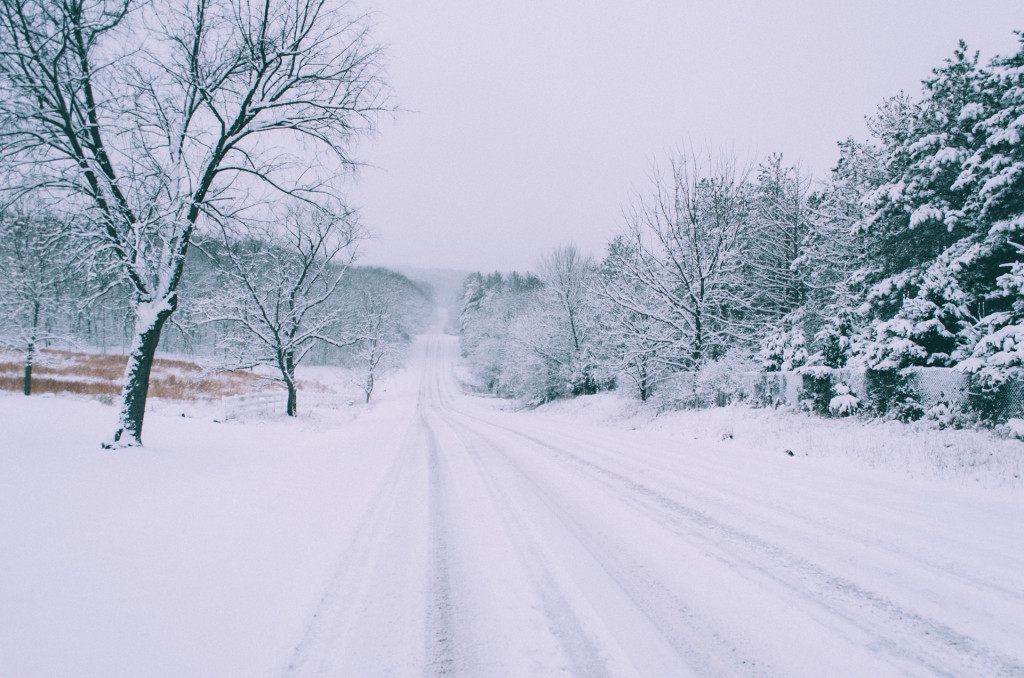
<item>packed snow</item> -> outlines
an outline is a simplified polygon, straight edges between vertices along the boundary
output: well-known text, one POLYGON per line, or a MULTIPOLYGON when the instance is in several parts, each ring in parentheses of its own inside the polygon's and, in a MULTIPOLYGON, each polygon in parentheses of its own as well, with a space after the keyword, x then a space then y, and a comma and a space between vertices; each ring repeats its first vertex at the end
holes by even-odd
POLYGON ((1021 443, 976 432, 816 419, 798 413, 734 408, 660 415, 613 394, 561 401, 530 411, 463 391, 456 376, 457 339, 433 334, 416 340, 408 369, 391 376, 374 402, 306 412, 297 421, 278 416, 218 422, 220 410, 199 404, 158 402, 146 418, 143 449, 108 451, 99 447, 116 422, 115 408, 85 399, 0 395, 0 675, 21 677, 488 676, 1024 676, 1024 502, 1021 443))

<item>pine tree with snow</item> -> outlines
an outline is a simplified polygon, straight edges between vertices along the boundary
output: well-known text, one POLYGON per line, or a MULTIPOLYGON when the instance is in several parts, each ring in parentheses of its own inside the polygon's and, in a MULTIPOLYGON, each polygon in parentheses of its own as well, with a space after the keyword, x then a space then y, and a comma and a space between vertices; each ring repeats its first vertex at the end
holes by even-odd
POLYGON ((985 297, 987 312, 979 324, 984 332, 963 368, 975 375, 982 390, 989 394, 998 393, 1010 379, 1024 380, 1024 255, 1024 144, 1024 33, 1019 33, 1020 47, 1016 55, 996 59, 982 89, 982 104, 969 111, 970 120, 976 121, 973 128, 982 140, 979 151, 966 162, 961 182, 976 188, 971 204, 989 229, 964 258, 973 270, 983 271, 988 279, 995 278, 994 284, 985 297))
POLYGON ((970 55, 962 42, 952 57, 924 83, 924 97, 916 104, 902 100, 883 108, 871 127, 885 146, 885 159, 891 178, 868 196, 866 203, 871 212, 863 224, 869 255, 877 269, 862 310, 873 318, 872 331, 865 355, 867 364, 874 369, 896 369, 911 365, 951 366, 964 357, 976 341, 975 326, 991 283, 982 272, 968 270, 978 243, 986 231, 983 215, 975 208, 973 182, 965 179, 964 167, 978 152, 981 144, 973 119, 986 99, 982 85, 991 75, 978 66, 978 54, 970 55))
POLYGON ((778 330, 769 335, 763 343, 758 356, 765 371, 790 371, 807 364, 809 357, 807 337, 805 331, 805 314, 801 308, 784 317, 778 330))

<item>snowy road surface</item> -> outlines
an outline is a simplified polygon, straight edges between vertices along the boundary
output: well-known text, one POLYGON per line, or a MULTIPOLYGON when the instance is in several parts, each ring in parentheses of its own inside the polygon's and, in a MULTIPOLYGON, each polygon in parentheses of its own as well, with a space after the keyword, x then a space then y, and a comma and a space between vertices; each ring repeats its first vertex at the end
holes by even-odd
POLYGON ((294 654, 287 675, 304 676, 876 676, 1024 676, 1024 552, 1019 525, 988 524, 982 507, 971 515, 951 515, 940 496, 902 496, 851 481, 848 487, 769 486, 758 470, 651 445, 604 430, 556 427, 495 409, 490 402, 462 394, 452 375, 457 346, 453 337, 430 337, 421 343, 423 369, 414 418, 294 654))
POLYGON ((1024 505, 1020 492, 940 484, 757 447, 756 442, 696 443, 686 436, 591 425, 533 412, 510 412, 506 402, 463 394, 455 378, 456 338, 431 335, 417 340, 411 367, 366 414, 338 424, 324 421, 223 424, 166 413, 147 416, 146 449, 109 454, 94 444, 107 433, 114 411, 91 402, 6 396, 0 403, 0 424, 11 444, 0 460, 0 676, 120 677, 633 676, 1024 676, 1024 505))

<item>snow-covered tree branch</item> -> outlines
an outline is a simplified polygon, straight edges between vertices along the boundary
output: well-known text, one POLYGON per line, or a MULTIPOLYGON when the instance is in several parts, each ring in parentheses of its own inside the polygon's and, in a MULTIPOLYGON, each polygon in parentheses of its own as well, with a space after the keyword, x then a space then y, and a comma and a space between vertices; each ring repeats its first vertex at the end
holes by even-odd
POLYGON ((355 342, 339 331, 347 319, 338 294, 343 278, 356 254, 356 244, 362 233, 352 213, 342 208, 333 212, 301 203, 281 218, 267 223, 246 223, 233 230, 222 224, 222 241, 217 249, 222 277, 218 290, 201 305, 205 312, 204 322, 226 323, 231 329, 223 339, 226 357, 223 367, 233 369, 262 365, 271 367, 287 390, 286 415, 297 415, 297 389, 295 369, 319 342, 343 346, 355 342))
POLYGON ((365 22, 322 0, 271 0, 256 4, 238 0, 158 0, 147 4, 123 0, 0 0, 0 159, 18 179, 6 190, 12 197, 32 192, 82 217, 79 238, 88 244, 95 264, 111 269, 129 286, 136 334, 126 373, 119 421, 112 444, 140 445, 150 367, 165 323, 177 307, 187 253, 196 231, 207 215, 221 220, 241 217, 265 199, 282 195, 317 204, 336 192, 333 179, 353 163, 348 150, 353 137, 372 128, 376 114, 386 107, 380 69, 380 49, 369 40, 365 22))

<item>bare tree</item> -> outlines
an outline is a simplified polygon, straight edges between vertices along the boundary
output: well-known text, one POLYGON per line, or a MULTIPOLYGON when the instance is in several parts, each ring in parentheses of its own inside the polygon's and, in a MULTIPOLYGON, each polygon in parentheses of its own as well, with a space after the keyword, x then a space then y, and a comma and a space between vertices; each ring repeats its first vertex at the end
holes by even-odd
POLYGON ((341 282, 356 253, 355 243, 361 232, 350 211, 334 213, 307 207, 289 212, 281 222, 262 225, 248 224, 243 238, 224 227, 222 249, 224 283, 218 293, 210 296, 206 303, 206 322, 228 323, 235 331, 225 336, 227 358, 223 367, 237 369, 266 365, 275 369, 287 391, 286 415, 297 415, 297 389, 295 369, 315 346, 324 343, 340 346, 350 345, 355 340, 343 338, 337 331, 346 315, 337 298, 341 282))
POLYGON ((574 244, 562 247, 558 247, 540 261, 540 277, 544 284, 544 296, 548 296, 560 319, 565 336, 575 355, 580 354, 585 348, 592 325, 589 300, 590 288, 589 284, 593 274, 594 264, 591 257, 583 255, 574 244))
POLYGON ((72 258, 62 242, 63 226, 44 213, 19 208, 10 210, 0 216, 0 345, 7 344, 25 355, 23 386, 23 393, 27 396, 31 394, 33 365, 38 347, 48 341, 67 338, 69 334, 66 327, 57 324, 66 313, 68 283, 73 274, 72 258))
POLYGON ((461 348, 468 361, 470 368, 481 385, 489 391, 505 396, 519 395, 509 382, 507 366, 511 362, 510 352, 513 347, 512 334, 518 317, 532 307, 544 284, 533 274, 524 275, 514 272, 506 275, 496 272, 490 275, 472 274, 465 281, 462 307, 459 318, 461 348))
POLYGON ((198 224, 205 216, 234 217, 278 192, 314 202, 331 193, 330 180, 351 164, 347 151, 354 134, 369 128, 383 101, 378 48, 369 42, 364 20, 346 18, 324 0, 153 0, 0 0, 0 158, 15 181, 11 193, 31 192, 59 199, 59 204, 87 216, 81 237, 89 243, 96 263, 113 268, 131 289, 136 331, 126 371, 121 408, 113 445, 140 445, 150 369, 163 326, 177 308, 186 255, 198 224))
POLYGON ((641 400, 646 401, 653 395, 659 384, 678 363, 678 335, 669 323, 659 320, 660 312, 651 312, 661 308, 658 298, 635 278, 623 273, 637 268, 636 253, 620 235, 611 241, 608 254, 602 264, 595 287, 598 308, 597 329, 602 361, 614 372, 624 374, 632 381, 641 400))
POLYGON ((599 388, 594 351, 595 310, 592 294, 595 267, 592 258, 583 254, 573 245, 556 248, 540 260, 539 277, 544 284, 512 333, 514 347, 533 354, 532 360, 518 360, 516 367, 526 366, 527 362, 543 365, 544 379, 538 381, 535 377, 517 381, 537 383, 529 397, 533 400, 542 401, 568 395, 592 394, 599 388))
POLYGON ((693 150, 673 156, 667 175, 656 171, 652 195, 640 199, 627 214, 627 228, 623 239, 633 254, 619 259, 623 275, 645 289, 650 303, 636 310, 672 328, 678 348, 678 367, 694 366, 729 339, 747 339, 750 303, 743 293, 742 277, 744 236, 748 228, 747 169, 738 168, 733 158, 693 150))
POLYGON ((363 381, 363 391, 365 395, 365 402, 369 404, 375 385, 376 379, 382 371, 384 359, 390 354, 394 347, 396 334, 394 320, 393 297, 384 289, 366 289, 361 292, 362 312, 357 325, 356 335, 358 351, 362 360, 365 377, 363 381))
POLYGON ((400 274, 380 268, 364 268, 355 270, 356 275, 348 281, 347 300, 349 315, 346 326, 346 334, 353 347, 353 361, 361 376, 365 402, 369 403, 379 377, 386 372, 399 366, 414 331, 422 330, 430 303, 422 289, 400 274))

